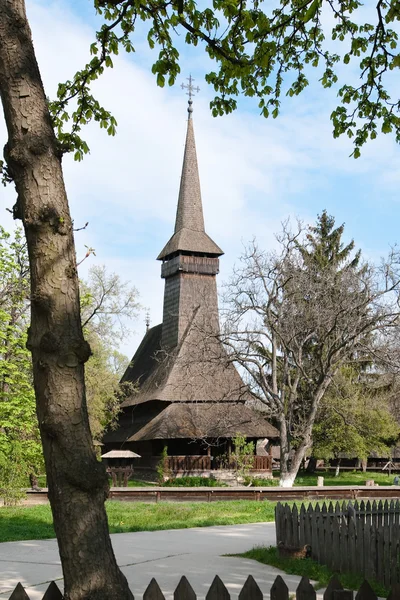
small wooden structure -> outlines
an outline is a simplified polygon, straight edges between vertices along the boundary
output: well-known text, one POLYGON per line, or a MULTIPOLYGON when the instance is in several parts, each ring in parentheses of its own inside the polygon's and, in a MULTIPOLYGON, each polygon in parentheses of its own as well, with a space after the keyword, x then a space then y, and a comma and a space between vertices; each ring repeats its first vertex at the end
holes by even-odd
POLYGON ((112 487, 127 487, 129 478, 133 475, 134 470, 132 461, 136 458, 140 458, 140 455, 130 450, 112 450, 100 456, 101 458, 107 462, 106 470, 112 480, 112 487))

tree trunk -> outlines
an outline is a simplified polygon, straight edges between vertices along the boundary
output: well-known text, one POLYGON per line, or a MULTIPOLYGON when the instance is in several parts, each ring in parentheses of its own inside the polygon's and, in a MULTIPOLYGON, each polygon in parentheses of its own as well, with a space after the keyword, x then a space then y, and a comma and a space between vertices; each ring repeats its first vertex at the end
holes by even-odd
POLYGON ((315 457, 311 456, 309 459, 309 461, 306 469, 307 473, 315 474, 317 464, 317 460, 315 457))
POLYGON ((8 139, 4 155, 18 195, 13 215, 23 221, 29 254, 31 278, 31 324, 28 341, 32 354, 37 411, 43 446, 50 499, 63 569, 66 600, 108 600, 132 598, 125 578, 117 567, 108 532, 104 502, 109 491, 104 467, 96 459, 89 430, 84 387, 84 364, 90 354, 90 347, 84 340, 81 328, 78 283, 72 226, 61 168, 61 156, 54 133, 36 60, 23 0, 0 0, 0 91, 8 132, 8 139))
POLYGON ((303 459, 308 448, 302 445, 297 450, 292 457, 290 456, 291 450, 290 437, 285 417, 283 416, 279 424, 281 449, 280 456, 280 477, 279 486, 282 487, 288 488, 292 487, 299 469, 302 459, 303 459))
POLYGON ((336 467, 335 472, 335 477, 338 477, 340 472, 340 466, 341 460, 342 459, 338 458, 336 467))

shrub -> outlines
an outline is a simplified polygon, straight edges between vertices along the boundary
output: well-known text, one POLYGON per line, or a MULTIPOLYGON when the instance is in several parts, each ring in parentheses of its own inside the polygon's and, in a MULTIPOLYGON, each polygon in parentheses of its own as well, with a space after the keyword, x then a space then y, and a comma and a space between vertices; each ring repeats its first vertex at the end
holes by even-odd
POLYGON ((225 484, 214 479, 197 476, 193 476, 191 477, 187 476, 187 477, 176 478, 170 479, 163 484, 164 486, 171 487, 226 487, 225 484))
POLYGON ((168 453, 167 446, 164 446, 161 456, 160 460, 157 465, 156 469, 157 473, 157 477, 160 484, 163 484, 165 480, 170 477, 170 472, 168 466, 168 453))

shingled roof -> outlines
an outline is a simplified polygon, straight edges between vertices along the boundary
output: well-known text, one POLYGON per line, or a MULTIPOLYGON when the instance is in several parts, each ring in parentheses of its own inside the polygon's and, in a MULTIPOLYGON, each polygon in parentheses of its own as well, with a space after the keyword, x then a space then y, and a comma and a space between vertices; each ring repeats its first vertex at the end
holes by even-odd
POLYGON ((118 430, 108 434, 107 441, 123 443, 159 439, 195 439, 227 437, 233 437, 238 434, 248 437, 265 438, 271 439, 279 437, 279 431, 253 409, 241 404, 219 404, 206 402, 208 403, 174 403, 169 405, 154 418, 150 418, 146 424, 125 421, 118 430))
POLYGON ((222 345, 217 338, 209 337, 204 338, 193 322, 188 328, 179 346, 169 353, 161 348, 162 325, 158 325, 148 331, 131 362, 121 381, 131 381, 138 384, 138 388, 122 403, 121 407, 132 406, 153 400, 159 400, 167 402, 239 402, 243 403, 252 397, 233 364, 229 361, 222 345))
POLYGON ((157 260, 162 260, 171 255, 180 251, 214 255, 219 256, 224 253, 221 249, 205 232, 198 167, 193 126, 193 120, 189 119, 188 124, 182 172, 174 233, 158 256, 157 260))

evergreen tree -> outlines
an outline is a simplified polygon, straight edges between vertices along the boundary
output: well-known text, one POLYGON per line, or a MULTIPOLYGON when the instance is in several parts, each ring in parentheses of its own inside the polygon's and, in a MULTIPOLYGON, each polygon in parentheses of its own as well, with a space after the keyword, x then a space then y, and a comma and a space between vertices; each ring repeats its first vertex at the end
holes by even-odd
POLYGON ((345 245, 342 240, 342 236, 344 231, 344 224, 334 229, 335 222, 335 218, 327 214, 327 210, 323 210, 322 214, 318 216, 316 226, 310 226, 306 235, 306 243, 302 244, 298 242, 297 245, 305 264, 321 271, 326 268, 333 268, 340 272, 342 270, 348 268, 354 269, 358 267, 361 256, 361 250, 358 250, 353 258, 350 258, 355 246, 353 239, 349 244, 345 245))

